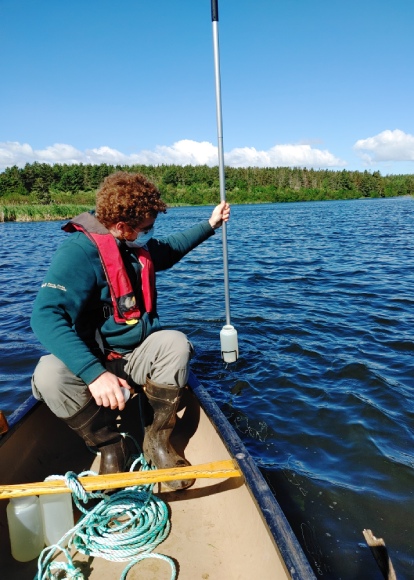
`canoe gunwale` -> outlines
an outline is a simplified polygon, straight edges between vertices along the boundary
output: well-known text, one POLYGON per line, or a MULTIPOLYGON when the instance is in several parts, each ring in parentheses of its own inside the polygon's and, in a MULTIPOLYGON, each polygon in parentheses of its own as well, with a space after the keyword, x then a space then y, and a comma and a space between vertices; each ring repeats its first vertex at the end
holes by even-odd
MULTIPOLYGON (((17 426, 24 417, 31 413, 40 402, 31 394, 11 415, 7 417, 7 421, 9 426, 9 432, 16 426, 17 426)), ((6 432, 5 436, 8 434, 6 432)))
POLYGON ((229 452, 236 460, 244 476, 246 484, 258 506, 278 547, 293 580, 316 580, 316 577, 286 517, 254 460, 243 443, 218 406, 194 374, 191 371, 188 383, 206 414, 220 435, 229 452))
POLYGON ((36 409, 41 403, 40 401, 36 400, 34 396, 30 395, 11 415, 7 417, 8 429, 9 430, 0 436, 0 447, 12 436, 21 425, 36 409))

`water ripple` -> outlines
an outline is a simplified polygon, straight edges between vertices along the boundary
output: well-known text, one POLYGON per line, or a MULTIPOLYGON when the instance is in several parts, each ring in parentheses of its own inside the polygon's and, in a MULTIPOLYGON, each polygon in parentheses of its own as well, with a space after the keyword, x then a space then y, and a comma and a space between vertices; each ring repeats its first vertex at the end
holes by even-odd
MULTIPOLYGON (((236 364, 225 366, 220 359, 219 331, 225 322, 221 233, 183 259, 172 271, 159 274, 160 316, 165 327, 178 328, 187 333, 197 349, 192 368, 210 391, 259 464, 303 546, 318 576, 331 580, 378 580, 379 572, 361 533, 367 527, 386 540, 399 580, 414 578, 414 293, 414 201, 410 198, 234 207, 228 229, 229 267, 232 321, 239 332, 240 357, 236 364)), ((34 224, 0 224, 0 280, 2 284, 0 342, 3 357, 0 372, 1 406, 7 411, 23 400, 29 391, 30 374, 41 351, 28 326, 30 307, 54 249, 64 236, 56 223, 34 224)), ((157 220, 157 233, 178 231, 208 215, 208 208, 174 208, 157 220)))

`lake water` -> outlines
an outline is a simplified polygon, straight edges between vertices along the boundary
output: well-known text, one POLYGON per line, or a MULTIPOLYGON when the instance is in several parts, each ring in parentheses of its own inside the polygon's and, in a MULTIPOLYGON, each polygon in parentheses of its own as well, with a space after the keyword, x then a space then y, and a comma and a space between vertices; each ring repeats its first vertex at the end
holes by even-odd
MULTIPOLYGON (((186 331, 196 348, 193 370, 218 403, 259 464, 300 541, 317 575, 325 579, 378 580, 383 578, 361 532, 366 528, 384 539, 399 580, 414 578, 414 290, 414 199, 389 199, 241 206, 234 206, 228 232, 231 320, 239 334, 240 360, 226 368, 220 358, 219 332, 225 321, 221 233, 203 244, 171 270, 158 275, 159 311, 164 326, 186 331)), ((55 248, 67 234, 60 231, 60 222, 0 224, 0 346, 2 354, 0 372, 0 407, 8 414, 28 396, 31 372, 43 350, 30 330, 29 321, 32 303, 55 248)), ((211 208, 174 208, 157 220, 157 235, 179 230, 209 216, 211 208)))

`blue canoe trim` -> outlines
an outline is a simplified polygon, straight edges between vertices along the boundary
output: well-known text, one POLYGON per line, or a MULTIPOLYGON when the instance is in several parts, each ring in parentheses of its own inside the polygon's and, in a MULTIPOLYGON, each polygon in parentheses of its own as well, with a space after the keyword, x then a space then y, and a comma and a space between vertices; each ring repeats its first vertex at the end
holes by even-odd
POLYGON ((7 419, 10 430, 14 427, 27 415, 28 415, 39 402, 31 394, 7 419))
POLYGON ((222 438, 229 452, 236 459, 248 486, 258 505, 279 549, 293 580, 316 580, 316 577, 294 533, 281 508, 256 464, 239 437, 222 412, 194 374, 191 372, 188 383, 209 418, 222 438))

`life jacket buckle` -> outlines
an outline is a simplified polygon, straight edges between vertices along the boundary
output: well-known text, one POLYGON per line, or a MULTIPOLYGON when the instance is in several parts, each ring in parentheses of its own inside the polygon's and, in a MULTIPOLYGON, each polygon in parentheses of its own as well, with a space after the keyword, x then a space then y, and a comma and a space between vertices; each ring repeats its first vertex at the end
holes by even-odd
POLYGON ((112 310, 110 306, 108 305, 104 305, 103 308, 103 315, 105 319, 109 319, 110 318, 112 314, 112 310))

